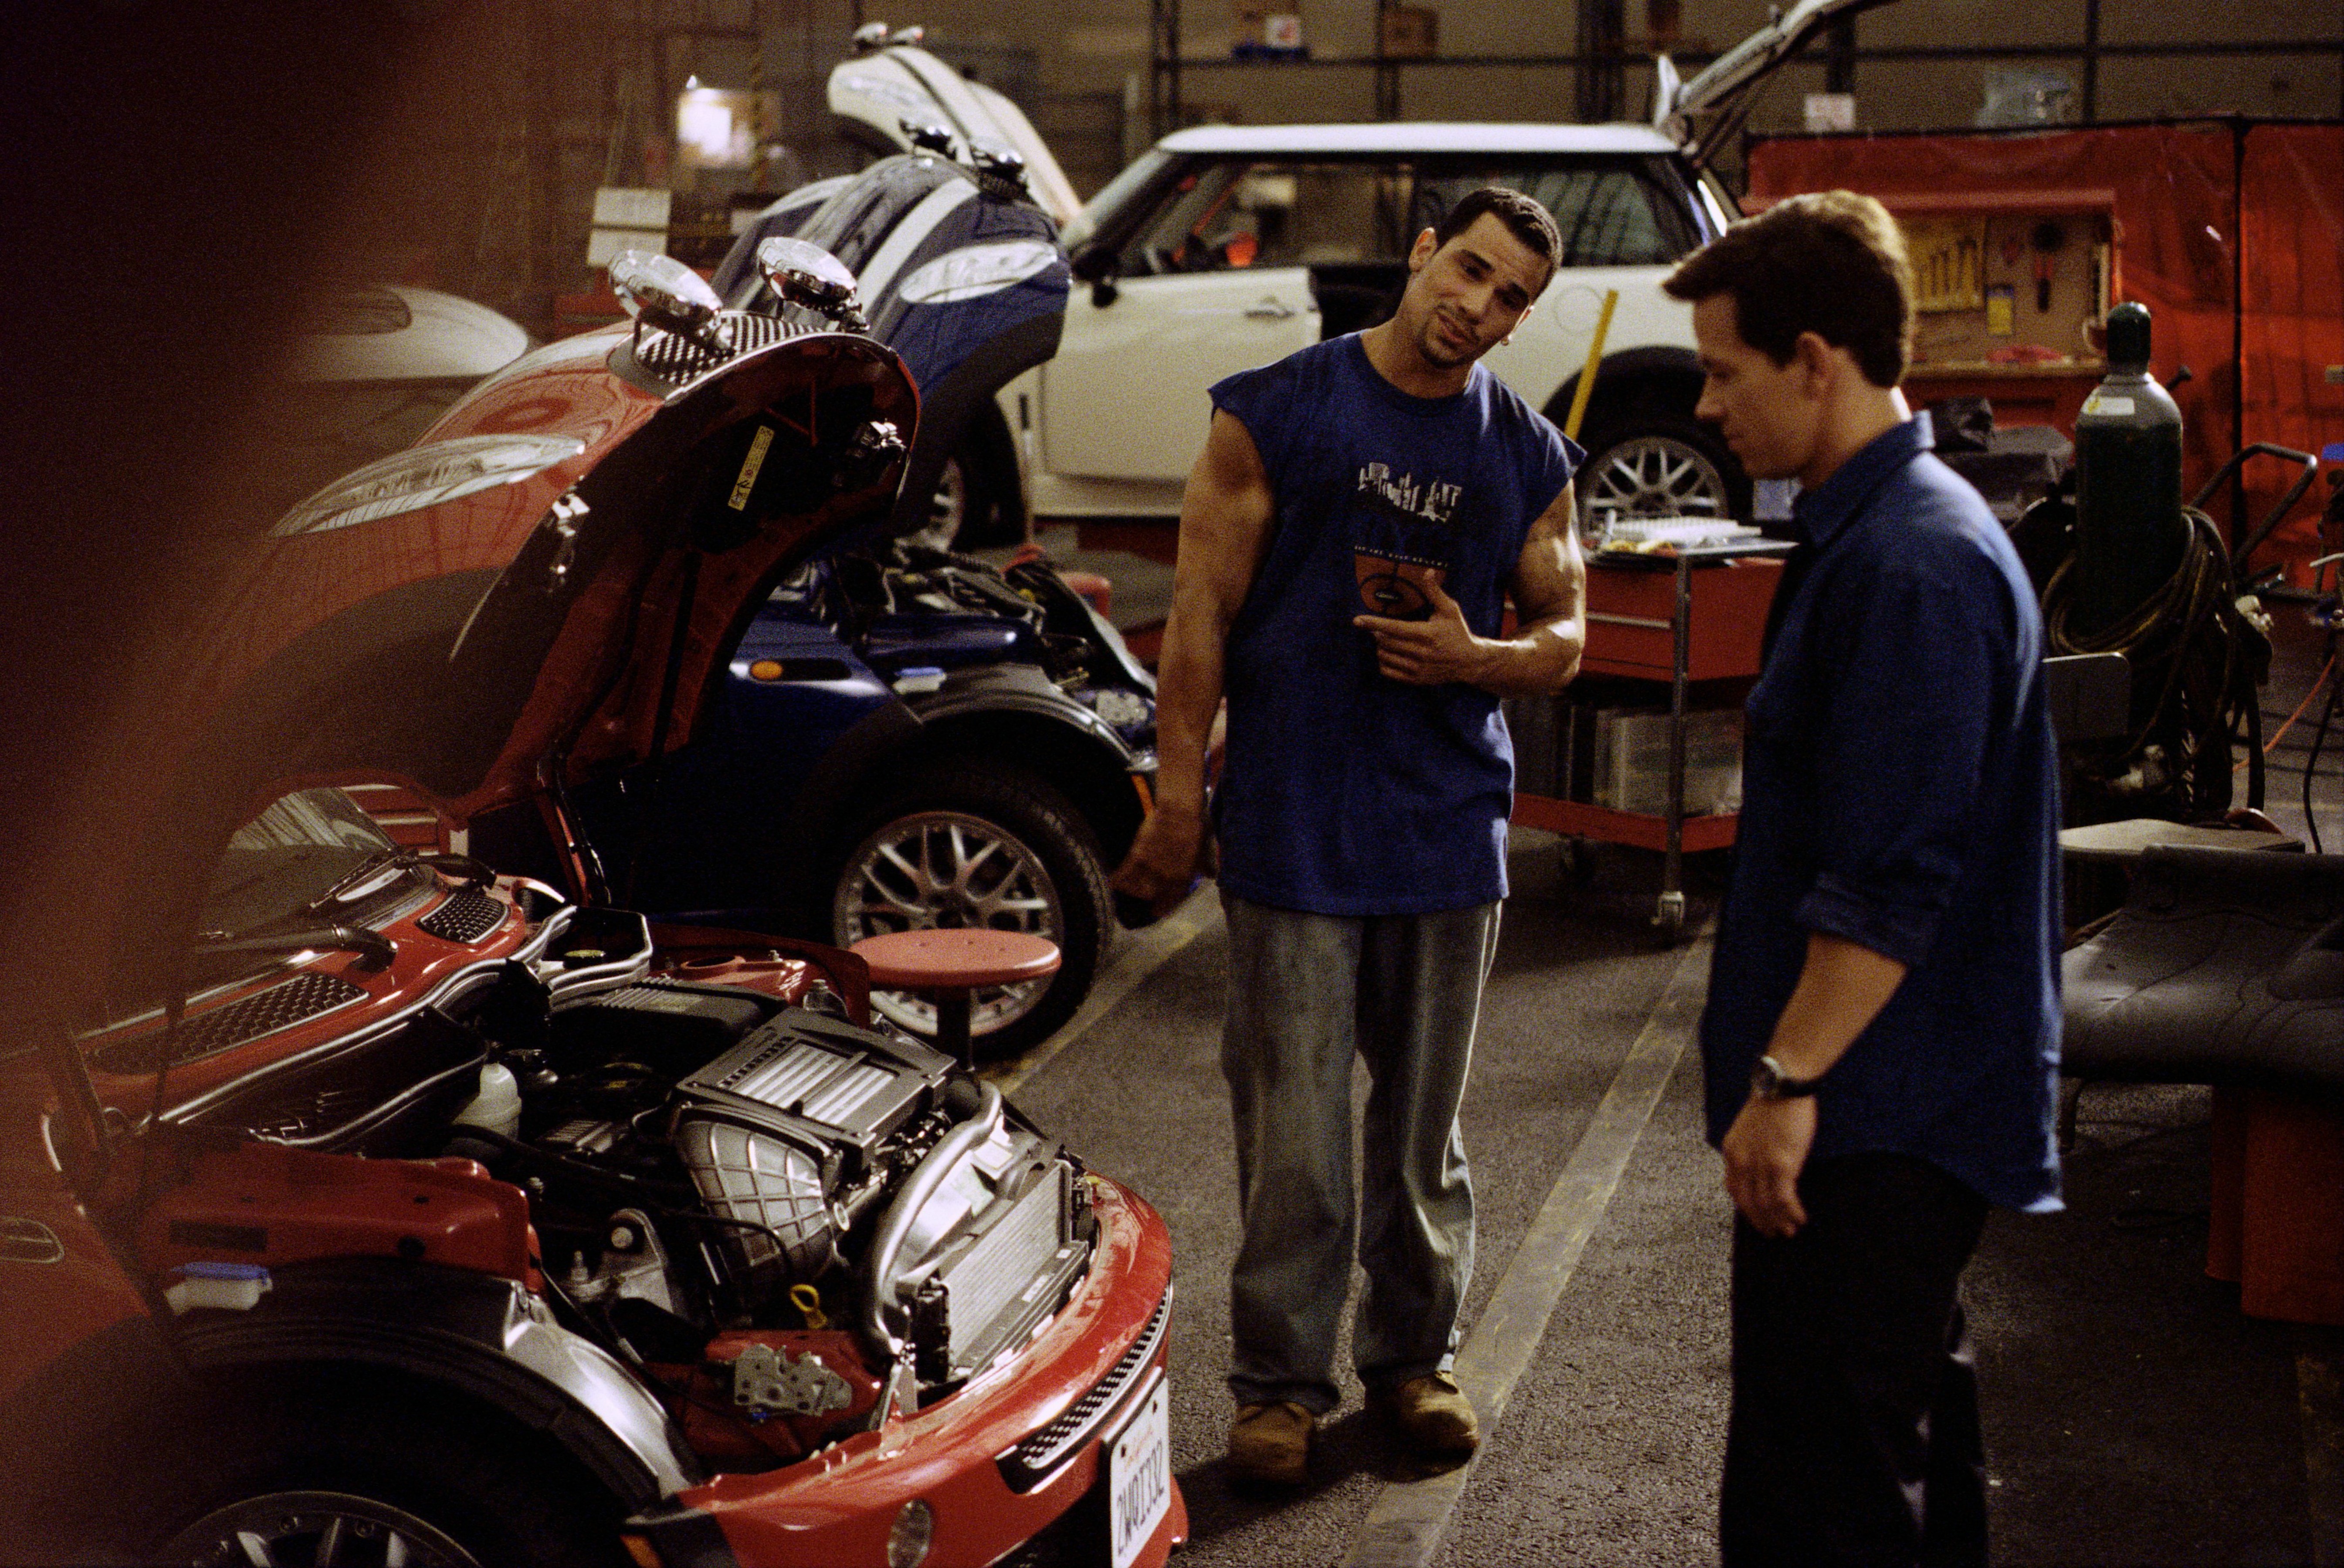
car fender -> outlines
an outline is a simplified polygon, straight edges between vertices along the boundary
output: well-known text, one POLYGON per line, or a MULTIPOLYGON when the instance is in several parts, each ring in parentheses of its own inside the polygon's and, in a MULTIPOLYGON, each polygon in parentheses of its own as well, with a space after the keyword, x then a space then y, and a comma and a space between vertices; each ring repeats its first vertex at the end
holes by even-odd
POLYGON ((556 1323, 544 1302, 513 1282, 469 1271, 387 1260, 339 1260, 275 1271, 270 1288, 248 1312, 192 1312, 176 1323, 177 1346, 188 1370, 216 1377, 247 1369, 307 1363, 368 1366, 418 1379, 491 1407, 546 1434, 631 1509, 642 1509, 706 1479, 706 1472, 674 1429, 666 1412, 618 1362, 591 1342, 556 1323))
MULTIPOLYGON (((1586 417, 1589 426, 1606 424, 1620 407, 1649 400, 1672 402, 1682 398, 1682 412, 1689 417, 1699 397, 1702 374, 1694 350, 1672 345, 1652 345, 1626 349, 1606 356, 1600 364, 1586 417)), ((1566 421, 1584 370, 1568 376, 1547 404, 1544 413, 1560 428, 1566 421)))
POLYGON ((1069 696, 1036 666, 1022 664, 1003 664, 959 670, 937 691, 913 700, 913 710, 924 724, 931 727, 975 713, 1009 711, 1034 714, 1061 722, 1105 746, 1123 766, 1129 766, 1134 756, 1131 747, 1092 709, 1069 696))
MULTIPOLYGON (((887 764, 914 747, 924 729, 914 710, 898 698, 871 710, 832 743, 803 783, 790 809, 793 840, 809 849, 826 843, 849 814, 868 801, 873 787, 884 783, 887 764)), ((812 874, 817 856, 797 857, 800 872, 812 874)))

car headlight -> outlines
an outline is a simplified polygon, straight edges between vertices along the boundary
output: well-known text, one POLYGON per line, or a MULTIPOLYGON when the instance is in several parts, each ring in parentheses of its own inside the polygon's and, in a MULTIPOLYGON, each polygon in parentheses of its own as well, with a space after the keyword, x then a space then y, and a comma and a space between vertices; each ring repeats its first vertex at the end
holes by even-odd
POLYGON ((1147 723, 1153 716, 1153 705, 1137 694, 1117 688, 1103 688, 1093 692, 1093 707, 1102 720, 1117 729, 1127 729, 1147 723))
POLYGON ((527 479, 585 450, 585 443, 573 437, 520 434, 460 437, 400 452, 360 467, 325 487, 288 512, 268 532, 276 538, 326 531, 423 508, 471 493, 527 479))
POLYGON ((934 1517, 932 1508, 923 1500, 915 1499, 904 1504, 897 1515, 889 1533, 885 1561, 888 1568, 920 1568, 926 1559, 933 1541, 934 1517))

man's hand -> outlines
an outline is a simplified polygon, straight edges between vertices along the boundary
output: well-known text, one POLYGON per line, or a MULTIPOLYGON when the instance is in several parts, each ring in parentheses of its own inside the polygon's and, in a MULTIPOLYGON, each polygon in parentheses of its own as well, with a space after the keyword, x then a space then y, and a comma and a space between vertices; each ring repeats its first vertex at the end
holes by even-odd
POLYGON ((1354 618, 1354 625, 1369 632, 1376 639, 1379 671, 1387 678, 1419 686, 1477 681, 1488 662, 1487 643, 1472 632, 1460 606, 1437 582, 1424 584, 1433 608, 1430 618, 1420 620, 1404 620, 1363 614, 1354 618))
POLYGON ((1208 869, 1210 841, 1202 813, 1158 808, 1150 813, 1135 839, 1131 850, 1109 879, 1111 890, 1147 900, 1157 918, 1165 916, 1187 896, 1197 875, 1208 869))
POLYGON ((1787 1240, 1808 1218, 1797 1194, 1797 1181, 1814 1141, 1818 1109, 1812 1095, 1769 1101, 1753 1095, 1745 1104, 1722 1141, 1725 1186, 1737 1209, 1762 1235, 1787 1240))

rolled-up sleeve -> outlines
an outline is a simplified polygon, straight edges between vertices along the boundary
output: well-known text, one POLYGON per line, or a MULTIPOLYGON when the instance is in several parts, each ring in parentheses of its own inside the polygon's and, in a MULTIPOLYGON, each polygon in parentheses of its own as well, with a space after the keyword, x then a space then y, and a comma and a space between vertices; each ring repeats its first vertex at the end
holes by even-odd
POLYGON ((2009 707, 1995 692, 2010 664, 2012 632, 2005 587, 1974 555, 1923 547, 1874 566, 1879 578, 1854 598, 1862 614, 1840 628, 1829 692, 1820 718, 1815 769, 1819 861, 1814 883, 1796 905, 1795 920, 1808 930, 1843 938, 1911 967, 1925 959, 1965 873, 1965 854, 1993 736, 1994 714, 2009 707))

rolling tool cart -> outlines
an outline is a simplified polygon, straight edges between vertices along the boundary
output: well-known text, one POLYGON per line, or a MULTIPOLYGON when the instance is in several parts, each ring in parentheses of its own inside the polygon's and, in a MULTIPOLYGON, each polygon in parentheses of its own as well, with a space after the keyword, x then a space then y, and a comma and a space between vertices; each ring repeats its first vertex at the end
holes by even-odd
MULTIPOLYGON (((1588 635, 1580 683, 1561 696, 1516 699, 1507 705, 1516 744, 1518 779, 1512 821, 1588 839, 1659 850, 1665 857, 1652 924, 1672 942, 1686 924, 1682 861, 1685 852, 1726 848, 1733 842, 1738 814, 1717 806, 1738 796, 1740 701, 1759 672, 1763 627, 1790 542, 1763 538, 1750 529, 1745 537, 1678 544, 1662 554, 1598 549, 1588 571, 1588 635), (1605 690, 1648 700, 1666 683, 1666 715, 1598 709, 1581 689, 1599 683, 1605 690), (1720 717, 1705 727, 1702 811, 1689 811, 1689 743, 1704 711, 1720 717), (1658 778, 1642 767, 1638 739, 1649 739, 1657 727, 1665 749, 1665 771, 1658 778), (1608 766, 1595 767, 1599 747, 1608 766), (1696 710, 1695 695, 1710 699, 1696 710)), ((1641 524, 1649 541, 1668 525, 1641 524)), ((1714 535, 1715 520, 1687 524, 1714 535)))

